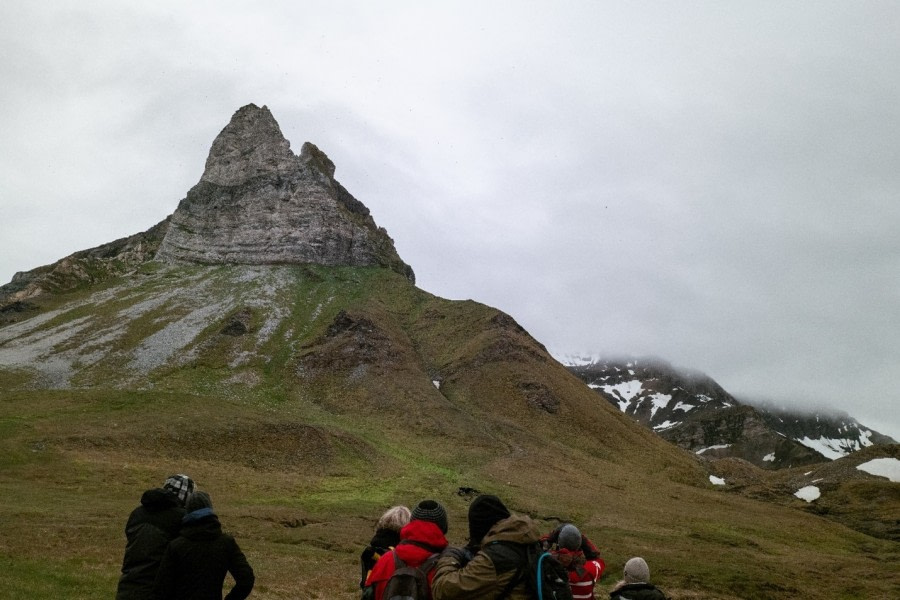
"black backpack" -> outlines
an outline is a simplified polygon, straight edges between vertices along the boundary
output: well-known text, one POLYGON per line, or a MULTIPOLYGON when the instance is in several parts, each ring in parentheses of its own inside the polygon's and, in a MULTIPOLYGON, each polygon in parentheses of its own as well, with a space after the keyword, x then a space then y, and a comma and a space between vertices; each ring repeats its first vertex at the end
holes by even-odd
POLYGON ((500 595, 501 599, 507 597, 514 587, 524 579, 527 584, 530 597, 536 600, 573 600, 567 570, 552 553, 544 551, 541 543, 537 542, 532 544, 515 544, 522 558, 522 563, 516 574, 500 595))
POLYGON ((439 557, 439 554, 433 554, 419 567, 411 567, 398 557, 395 550, 394 554, 395 570, 387 583, 383 595, 383 600, 428 600, 431 596, 427 576, 439 557))

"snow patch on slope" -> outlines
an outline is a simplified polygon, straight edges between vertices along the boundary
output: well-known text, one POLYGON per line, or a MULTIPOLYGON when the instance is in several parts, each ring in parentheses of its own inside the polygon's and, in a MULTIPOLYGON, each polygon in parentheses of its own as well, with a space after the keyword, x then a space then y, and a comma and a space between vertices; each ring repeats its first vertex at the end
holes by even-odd
POLYGON ((672 396, 660 393, 656 393, 649 397, 653 404, 653 408, 651 410, 651 421, 658 410, 662 408, 665 408, 672 399, 672 396))
POLYGON ((709 447, 703 448, 695 452, 698 456, 709 450, 725 449, 729 448, 732 444, 724 444, 720 445, 714 445, 709 447))
POLYGON ((631 401, 633 399, 642 392, 642 382, 639 380, 632 380, 613 385, 603 385, 598 388, 615 398, 621 411, 625 412, 631 401))
POLYGON ((900 460, 893 458, 878 458, 859 465, 855 468, 874 475, 888 478, 891 482, 900 482, 900 460))
POLYGON ((794 495, 799 498, 809 503, 819 498, 821 495, 820 489, 816 486, 805 486, 797 491, 794 495))
POLYGON ((663 423, 653 426, 653 430, 660 431, 671 428, 680 424, 680 421, 673 422, 666 419, 663 423))
POLYGON ((803 438, 796 438, 796 441, 818 452, 827 458, 834 460, 846 456, 867 446, 871 446, 873 442, 868 438, 872 435, 870 431, 863 431, 863 437, 859 440, 827 438, 823 436, 817 439, 812 439, 807 436, 803 438))

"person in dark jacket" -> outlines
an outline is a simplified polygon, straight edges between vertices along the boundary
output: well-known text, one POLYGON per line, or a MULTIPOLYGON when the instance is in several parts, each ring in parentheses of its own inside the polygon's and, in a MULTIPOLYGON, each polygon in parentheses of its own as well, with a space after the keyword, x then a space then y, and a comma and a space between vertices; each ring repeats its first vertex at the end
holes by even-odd
POLYGON ((162 488, 148 490, 142 495, 141 505, 132 511, 126 524, 125 531, 127 541, 115 600, 151 600, 158 567, 169 542, 177 536, 185 512, 184 504, 188 496, 194 489, 194 483, 188 475, 171 475, 165 482, 162 488))
POLYGON ((624 579, 617 583, 610 595, 611 600, 667 600, 663 592, 649 583, 650 577, 649 566, 642 557, 634 557, 627 561, 624 568, 624 579))
POLYGON ((224 581, 227 573, 231 573, 235 584, 224 600, 243 600, 249 596, 255 583, 255 575, 245 556, 232 536, 223 533, 218 517, 213 511, 209 495, 201 491, 193 494, 189 500, 179 536, 169 544, 159 568, 154 588, 156 600, 221 600, 224 581))
POLYGON ((437 557, 448 545, 445 535, 448 529, 448 520, 446 511, 441 504, 433 500, 426 500, 419 503, 411 512, 411 520, 400 532, 401 540, 393 550, 387 552, 380 558, 367 579, 363 598, 375 600, 385 600, 384 593, 389 581, 396 570, 398 558, 406 566, 420 569, 425 573, 427 582, 430 587, 435 572, 434 567, 437 557), (430 566, 425 565, 430 561, 430 566))
POLYGON ((380 557, 396 546, 401 540, 400 530, 411 521, 411 511, 405 506, 399 505, 389 509, 379 518, 374 535, 369 544, 362 552, 360 558, 361 571, 360 588, 364 588, 366 580, 380 557))
POLYGON ((526 558, 520 549, 525 545, 538 543, 541 537, 537 524, 525 515, 512 515, 499 499, 492 495, 481 495, 471 502, 469 513, 469 544, 464 548, 448 548, 442 554, 437 564, 432 585, 433 600, 495 600, 502 597, 511 600, 529 600, 528 585, 522 571, 526 558))

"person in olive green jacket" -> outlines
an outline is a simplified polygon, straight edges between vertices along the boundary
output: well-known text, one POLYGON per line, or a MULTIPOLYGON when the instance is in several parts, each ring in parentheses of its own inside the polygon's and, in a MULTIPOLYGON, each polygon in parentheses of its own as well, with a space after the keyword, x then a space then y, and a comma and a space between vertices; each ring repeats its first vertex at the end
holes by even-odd
POLYGON ((468 515, 470 536, 468 545, 463 548, 448 548, 442 554, 437 564, 432 585, 433 600, 496 600, 500 598, 515 600, 525 600, 529 598, 525 576, 526 557, 522 545, 537 543, 541 538, 541 533, 537 525, 527 516, 511 514, 499 498, 491 495, 481 495, 472 502, 468 515))

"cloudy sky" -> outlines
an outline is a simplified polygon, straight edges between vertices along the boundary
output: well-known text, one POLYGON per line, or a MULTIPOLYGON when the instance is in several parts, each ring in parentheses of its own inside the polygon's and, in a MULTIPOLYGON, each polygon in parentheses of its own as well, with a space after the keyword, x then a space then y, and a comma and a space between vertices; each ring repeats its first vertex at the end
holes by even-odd
POLYGON ((0 281, 86 248, 145 230, 167 216, 201 175, 210 144, 239 106, 268 105, 296 152, 305 140, 315 142, 337 165, 336 176, 390 233, 423 289, 449 299, 473 299, 504 309, 556 354, 651 355, 709 374, 735 396, 841 408, 871 427, 900 439, 900 16, 900 4, 887 2, 626 2, 600 1, 490 2, 145 2, 95 1, 29 3, 0 1, 0 281))

